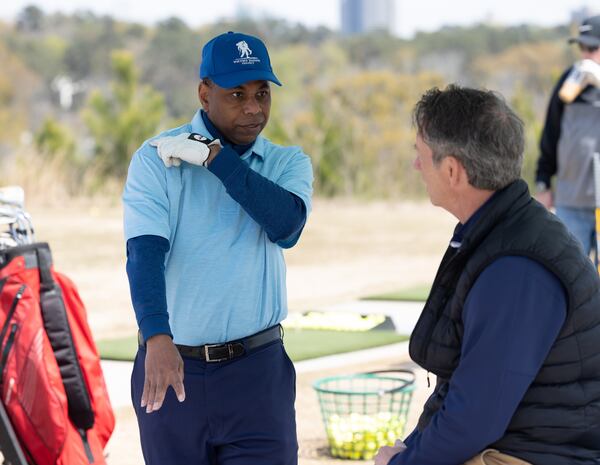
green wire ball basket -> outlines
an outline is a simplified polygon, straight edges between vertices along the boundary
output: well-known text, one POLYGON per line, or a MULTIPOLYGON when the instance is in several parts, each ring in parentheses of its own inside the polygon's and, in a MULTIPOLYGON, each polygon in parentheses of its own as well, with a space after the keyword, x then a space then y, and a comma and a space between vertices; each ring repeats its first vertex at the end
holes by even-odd
POLYGON ((364 373, 327 377, 314 382, 313 387, 316 391, 329 444, 331 455, 339 458, 357 460, 371 460, 382 446, 393 445, 397 439, 402 439, 415 386, 415 373, 409 370, 386 370, 364 373))

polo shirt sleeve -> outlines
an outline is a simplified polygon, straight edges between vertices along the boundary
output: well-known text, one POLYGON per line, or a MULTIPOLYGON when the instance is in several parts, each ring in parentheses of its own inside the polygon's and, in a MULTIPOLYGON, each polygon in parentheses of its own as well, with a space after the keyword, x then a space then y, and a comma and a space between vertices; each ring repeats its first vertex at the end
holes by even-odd
POLYGON ((306 207, 307 216, 312 210, 313 178, 314 180, 312 165, 310 158, 300 150, 299 150, 291 156, 282 173, 275 182, 280 186, 290 192, 298 196, 304 203, 306 207))
POLYGON ((122 198, 124 210, 124 231, 126 241, 137 236, 148 235, 160 236, 170 241, 169 210, 169 203, 167 193, 166 168, 156 153, 156 149, 145 144, 134 155, 130 164, 122 198))

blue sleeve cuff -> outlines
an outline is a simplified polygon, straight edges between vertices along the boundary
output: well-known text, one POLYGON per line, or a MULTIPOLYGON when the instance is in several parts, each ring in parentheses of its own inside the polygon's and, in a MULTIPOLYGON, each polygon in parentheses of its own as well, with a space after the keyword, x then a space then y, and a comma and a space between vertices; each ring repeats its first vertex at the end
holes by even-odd
POLYGON ((168 314, 164 314, 156 314, 145 316, 139 323, 139 327, 143 337, 145 342, 153 336, 160 334, 164 334, 168 335, 173 338, 170 328, 168 314))
POLYGON ((286 249, 292 248, 298 241, 306 223, 307 216, 305 203, 302 199, 294 194, 290 194, 299 202, 302 218, 300 222, 296 231, 286 238, 277 242, 278 245, 283 248, 286 249))
POLYGON ((219 153, 208 166, 208 170, 216 176, 225 184, 228 178, 239 169, 244 167, 248 168, 248 165, 244 163, 234 149, 229 146, 224 146, 219 153))

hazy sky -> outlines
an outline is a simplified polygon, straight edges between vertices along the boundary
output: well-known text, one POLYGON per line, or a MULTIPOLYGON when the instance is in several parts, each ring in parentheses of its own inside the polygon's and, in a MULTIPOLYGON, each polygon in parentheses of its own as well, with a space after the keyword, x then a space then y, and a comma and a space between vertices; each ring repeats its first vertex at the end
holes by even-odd
MULTIPOLYGON (((10 20, 26 5, 35 4, 47 13, 59 11, 68 13, 83 9, 91 10, 99 14, 109 14, 116 17, 150 24, 170 16, 178 16, 191 26, 200 25, 222 17, 232 17, 241 11, 252 16, 269 15, 312 26, 322 24, 335 29, 339 27, 339 0, 152 0, 143 2, 133 0, 0 0, 0 18, 10 20)), ((410 36, 417 30, 434 30, 443 25, 463 25, 490 19, 500 24, 515 24, 526 23, 544 25, 566 24, 572 11, 586 6, 595 14, 600 13, 600 0, 396 0, 396 32, 403 36, 410 36)))

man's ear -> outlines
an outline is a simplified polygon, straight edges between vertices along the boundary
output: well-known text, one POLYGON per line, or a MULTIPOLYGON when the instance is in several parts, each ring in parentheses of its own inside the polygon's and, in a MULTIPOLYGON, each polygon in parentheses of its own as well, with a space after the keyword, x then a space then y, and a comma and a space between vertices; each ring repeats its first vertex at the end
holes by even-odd
POLYGON ((208 85, 202 81, 201 81, 198 87, 198 97, 204 111, 208 113, 209 109, 209 105, 208 94, 210 90, 208 85))
POLYGON ((450 186, 457 187, 463 183, 467 181, 466 171, 464 167, 460 161, 455 157, 450 155, 444 158, 445 164, 444 170, 446 170, 447 178, 450 186))

